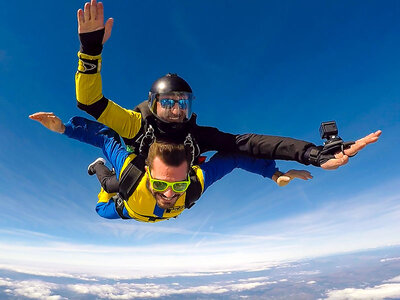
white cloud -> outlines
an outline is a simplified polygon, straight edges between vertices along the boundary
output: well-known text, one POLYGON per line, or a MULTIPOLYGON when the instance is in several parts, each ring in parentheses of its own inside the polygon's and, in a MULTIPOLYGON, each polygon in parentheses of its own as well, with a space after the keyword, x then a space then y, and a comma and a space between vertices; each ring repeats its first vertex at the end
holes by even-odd
POLYGON ((97 279, 92 277, 88 277, 84 274, 74 274, 68 273, 54 272, 50 272, 38 271, 37 269, 27 266, 23 266, 1 265, 0 263, 0 269, 13 271, 16 272, 23 274, 39 276, 52 277, 63 278, 76 279, 84 281, 97 281, 97 279))
POLYGON ((270 278, 265 276, 264 276, 262 277, 256 277, 244 279, 240 279, 239 282, 245 282, 258 281, 262 281, 267 280, 270 278))
POLYGON ((59 295, 52 295, 52 289, 59 287, 57 284, 50 283, 37 280, 33 280, 13 281, 8 278, 0 278, 0 286, 6 287, 5 292, 10 295, 17 297, 17 298, 21 296, 32 299, 56 300, 67 299, 59 295))
POLYGON ((400 298, 400 283, 398 284, 385 284, 379 285, 372 287, 368 287, 364 289, 350 288, 339 290, 332 290, 327 293, 327 299, 331 300, 342 299, 354 300, 359 299, 376 299, 374 300, 389 298, 400 298))
POLYGON ((400 283, 400 276, 396 276, 396 277, 390 279, 384 282, 393 282, 400 283))
POLYGON ((394 258, 389 258, 381 259, 380 262, 382 262, 395 261, 400 260, 400 257, 392 257, 394 258))
POLYGON ((118 283, 114 285, 102 284, 94 285, 84 284, 86 285, 80 284, 68 285, 68 288, 77 293, 84 294, 92 294, 101 298, 114 299, 126 299, 142 297, 152 298, 182 294, 198 293, 207 294, 218 294, 230 292, 240 292, 253 289, 261 286, 275 284, 277 282, 260 281, 255 282, 241 283, 236 282, 234 283, 228 283, 220 282, 209 285, 204 285, 189 287, 180 287, 180 285, 174 284, 167 285, 165 284, 158 284, 148 283, 144 284, 124 283, 118 283))

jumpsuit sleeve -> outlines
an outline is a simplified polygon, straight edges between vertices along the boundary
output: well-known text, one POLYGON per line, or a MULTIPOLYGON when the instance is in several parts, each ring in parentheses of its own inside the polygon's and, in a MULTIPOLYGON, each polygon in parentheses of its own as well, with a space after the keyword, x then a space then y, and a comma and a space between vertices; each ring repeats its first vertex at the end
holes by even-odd
POLYGON ((79 61, 78 64, 78 69, 75 75, 75 81, 77 104, 78 108, 85 111, 100 122, 113 129, 121 136, 125 138, 133 138, 138 132, 140 130, 142 118, 140 113, 123 108, 117 104, 103 96, 102 91, 102 80, 100 72, 102 62, 101 55, 89 55, 84 53, 78 52, 79 61))
POLYGON ((97 203, 96 207, 96 211, 101 217, 109 219, 119 219, 120 217, 116 210, 115 204, 113 198, 111 197, 115 194, 109 194, 107 193, 102 189, 98 196, 99 201, 97 203))
MULTIPOLYGON (((80 117, 73 117, 65 125, 65 130, 64 134, 69 137, 94 146, 102 149, 104 154, 116 171, 117 177, 118 178, 125 161, 132 154, 126 150, 120 142, 120 138, 115 131, 100 123, 80 117)), ((120 218, 116 210, 114 201, 112 197, 115 194, 109 194, 102 190, 99 195, 99 200, 96 206, 96 212, 102 217, 109 219, 116 219, 120 218)))
POLYGON ((102 149, 105 156, 115 169, 117 176, 120 174, 123 165, 128 156, 131 155, 123 146, 117 133, 103 124, 80 117, 73 117, 65 125, 65 130, 64 134, 69 137, 94 146, 102 149))
POLYGON ((312 143, 287 137, 274 136, 257 134, 234 134, 226 133, 212 127, 197 126, 196 131, 196 136, 201 152, 212 151, 217 151, 229 154, 238 154, 247 155, 255 158, 287 160, 296 161, 306 165, 311 164, 305 154, 308 148, 316 146, 312 143))
POLYGON ((230 173, 233 169, 238 168, 260 175, 264 177, 272 178, 272 175, 278 170, 276 167, 275 161, 261 159, 257 159, 246 156, 240 155, 231 155, 216 153, 209 161, 202 164, 201 168, 203 172, 204 182, 204 192, 207 188, 220 179, 224 176, 230 173))

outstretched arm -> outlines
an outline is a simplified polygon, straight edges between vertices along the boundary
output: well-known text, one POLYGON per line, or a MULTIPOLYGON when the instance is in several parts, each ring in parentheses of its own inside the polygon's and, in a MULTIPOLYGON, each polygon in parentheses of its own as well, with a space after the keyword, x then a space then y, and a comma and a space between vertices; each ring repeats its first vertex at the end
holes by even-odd
POLYGON ((39 112, 28 116, 33 120, 37 121, 50 130, 60 133, 62 133, 69 137, 94 146, 102 149, 104 154, 115 169, 118 177, 125 160, 130 154, 121 144, 119 136, 111 129, 100 123, 80 117, 73 117, 68 123, 64 124, 62 123, 61 119, 54 115, 54 113, 39 112))
POLYGON ((271 160, 257 159, 248 156, 238 155, 231 155, 216 153, 209 161, 200 165, 204 176, 204 191, 212 184, 231 172, 234 168, 240 168, 249 172, 261 175, 261 176, 273 179, 278 185, 283 186, 289 183, 293 178, 298 178, 306 180, 312 178, 311 174, 306 171, 300 171, 292 170, 284 174, 277 169, 275 162, 271 160))
POLYGON ((332 170, 344 165, 348 162, 349 156, 353 156, 367 145, 376 142, 381 134, 380 130, 370 134, 358 140, 350 148, 345 150, 344 153, 340 152, 325 158, 324 162, 312 161, 310 156, 311 150, 319 151, 317 146, 312 143, 291 138, 285 137, 273 136, 257 134, 245 134, 237 135, 226 133, 212 127, 196 126, 196 139, 201 147, 201 152, 215 150, 231 154, 245 154, 256 158, 282 160, 289 160, 298 162, 307 165, 312 164, 327 170, 332 170))

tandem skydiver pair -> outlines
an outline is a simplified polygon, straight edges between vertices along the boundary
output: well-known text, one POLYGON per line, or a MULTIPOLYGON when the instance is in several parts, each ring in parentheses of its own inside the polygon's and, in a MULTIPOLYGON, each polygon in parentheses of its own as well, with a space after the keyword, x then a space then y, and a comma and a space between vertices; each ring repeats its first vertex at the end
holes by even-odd
POLYGON ((306 165, 311 164, 327 169, 335 169, 347 163, 349 158, 367 145, 377 141, 381 133, 377 131, 338 151, 324 151, 324 146, 317 146, 309 142, 283 137, 252 134, 243 134, 237 135, 221 132, 217 128, 200 126, 196 122, 196 116, 192 111, 192 105, 195 100, 190 86, 184 79, 170 72, 153 83, 146 101, 142 102, 133 110, 124 109, 102 95, 101 69, 102 61, 101 54, 103 45, 111 35, 113 20, 109 19, 104 23, 103 5, 94 1, 85 4, 84 10, 78 10, 78 29, 81 45, 78 55, 79 59, 78 70, 76 74, 76 94, 79 108, 87 112, 104 125, 82 118, 74 118, 65 125, 54 115, 43 113, 34 114, 31 118, 41 122, 45 126, 55 121, 59 127, 64 126, 64 131, 54 130, 102 148, 106 157, 112 164, 116 173, 118 193, 109 194, 102 189, 97 207, 99 214, 105 217, 116 218, 131 218, 143 221, 157 221, 176 216, 194 203, 207 187, 236 167, 243 167, 248 170, 276 180, 284 184, 295 178, 310 179, 311 175, 306 171, 293 171, 283 174, 276 169, 274 159, 291 160, 306 165), (219 153, 209 161, 199 165, 201 153, 214 150, 219 153), (129 151, 123 148, 120 137, 122 137, 129 151), (170 157, 183 157, 176 161, 170 157), (148 153, 155 153, 149 160, 148 153))

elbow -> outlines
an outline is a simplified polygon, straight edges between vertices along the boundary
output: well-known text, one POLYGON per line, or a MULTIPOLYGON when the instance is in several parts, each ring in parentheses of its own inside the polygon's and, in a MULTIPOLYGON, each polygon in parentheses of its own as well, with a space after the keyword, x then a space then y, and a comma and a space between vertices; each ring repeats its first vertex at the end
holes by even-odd
POLYGON ((96 119, 98 119, 105 110, 108 104, 108 99, 104 97, 103 96, 100 100, 92 104, 88 105, 83 104, 78 101, 77 102, 77 107, 82 110, 86 112, 92 116, 96 119))

